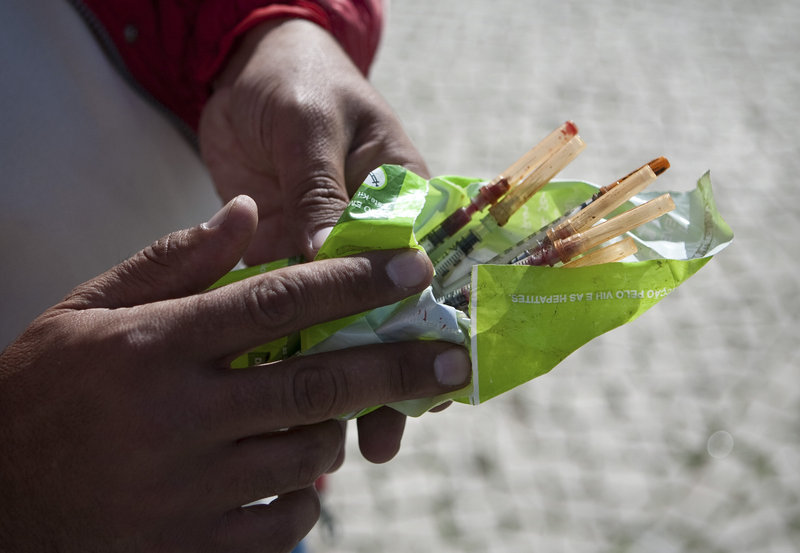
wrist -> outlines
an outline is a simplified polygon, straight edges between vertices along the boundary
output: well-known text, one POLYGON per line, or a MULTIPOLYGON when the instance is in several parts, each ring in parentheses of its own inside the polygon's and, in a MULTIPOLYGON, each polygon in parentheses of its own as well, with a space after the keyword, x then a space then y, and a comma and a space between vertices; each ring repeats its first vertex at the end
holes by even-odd
MULTIPOLYGON (((322 41, 325 49, 341 50, 337 42, 324 28, 313 22, 300 18, 283 17, 269 20, 257 25, 245 33, 231 53, 213 84, 215 90, 232 85, 250 64, 256 61, 261 54, 266 55, 264 64, 277 65, 288 67, 296 59, 322 41)), ((347 56, 342 50, 342 55, 347 56)))

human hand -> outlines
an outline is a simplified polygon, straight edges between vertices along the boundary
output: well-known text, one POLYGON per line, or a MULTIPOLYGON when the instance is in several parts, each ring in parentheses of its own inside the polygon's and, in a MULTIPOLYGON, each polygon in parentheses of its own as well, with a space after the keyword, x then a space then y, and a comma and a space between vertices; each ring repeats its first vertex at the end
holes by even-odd
POLYGON ((379 252, 291 267, 201 293, 236 263, 254 233, 257 215, 253 200, 239 196, 208 223, 166 237, 110 271, 76 288, 64 301, 44 313, 0 355, 0 550, 19 552, 59 551, 66 552, 288 551, 311 527, 318 516, 319 503, 311 484, 334 465, 343 447, 342 426, 331 418, 370 405, 439 394, 461 387, 470 374, 465 351, 451 344, 428 342, 379 345, 296 358, 250 369, 228 370, 230 360, 252 347, 317 323, 399 300, 426 287, 432 273, 428 260, 413 252, 379 252), (239 507, 258 499, 278 495, 269 506, 239 507))
MULTIPOLYGON (((205 108, 200 121, 198 137, 201 152, 221 197, 225 200, 244 192, 258 201, 260 219, 256 236, 243 256, 246 263, 253 264, 300 254, 311 260, 347 204, 349 198, 371 170, 384 163, 397 163, 427 177, 427 167, 388 105, 354 65, 335 40, 323 28, 301 19, 267 23, 250 31, 217 81, 217 88, 205 108)), ((397 453, 405 424, 405 415, 384 407, 358 420, 361 453, 372 462, 386 462, 397 453)))
POLYGON ((200 121, 198 135, 201 152, 221 197, 226 201, 238 194, 249 194, 258 204, 260 217, 257 234, 244 256, 245 263, 255 264, 299 254, 311 259, 347 204, 349 198, 371 170, 386 162, 400 164, 424 176, 428 174, 425 164, 391 109, 354 65, 336 41, 322 27, 300 19, 267 23, 249 31, 216 83, 216 89, 205 108, 200 121))

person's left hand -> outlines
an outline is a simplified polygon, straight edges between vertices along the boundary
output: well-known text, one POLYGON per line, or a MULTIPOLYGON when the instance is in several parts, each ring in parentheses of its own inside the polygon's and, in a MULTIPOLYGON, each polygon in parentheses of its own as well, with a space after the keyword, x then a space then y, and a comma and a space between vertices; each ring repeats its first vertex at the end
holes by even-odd
MULTIPOLYGON (((300 254, 311 260, 346 206, 349 199, 371 170, 385 163, 397 163, 427 178, 427 167, 389 106, 351 61, 336 41, 323 29, 302 19, 267 23, 250 31, 223 71, 201 117, 198 136, 201 153, 224 202, 241 193, 251 196, 258 203, 259 221, 256 236, 243 259, 250 265, 300 254)), ((386 407, 358 419, 359 441, 362 454, 372 462, 387 462, 398 452, 406 416, 386 407)))
POLYGON ((338 219, 349 199, 371 170, 385 163, 400 164, 421 175, 428 176, 427 167, 390 107, 360 72, 332 36, 315 24, 302 20, 285 20, 263 24, 248 33, 217 81, 216 89, 202 113, 198 134, 201 153, 223 202, 239 194, 247 194, 256 200, 259 210, 258 234, 243 258, 249 265, 300 254, 311 260, 330 229, 338 219))

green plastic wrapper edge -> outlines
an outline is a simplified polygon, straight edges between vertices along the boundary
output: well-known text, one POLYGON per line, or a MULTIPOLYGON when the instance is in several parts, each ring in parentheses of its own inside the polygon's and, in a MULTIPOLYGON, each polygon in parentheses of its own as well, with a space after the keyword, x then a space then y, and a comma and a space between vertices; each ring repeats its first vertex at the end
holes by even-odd
MULTIPOLYGON (((598 187, 583 181, 554 181, 548 184, 462 263, 465 272, 473 262, 470 316, 435 301, 431 289, 393 305, 311 327, 300 333, 299 354, 304 355, 373 343, 421 339, 444 340, 465 345, 471 353, 473 380, 467 388, 446 396, 401 402, 390 406, 408 415, 417 416, 448 399, 476 405, 550 371, 571 353, 597 336, 634 320, 664 298, 730 243, 734 234, 718 212, 712 195, 710 173, 705 173, 691 192, 670 192, 677 209, 627 234, 636 241, 639 251, 622 262, 576 268, 491 265, 480 264, 568 211, 595 193, 598 187)), ((377 249, 420 248, 417 241, 455 209, 465 204, 482 179, 453 176, 436 177, 429 181, 399 166, 386 164, 371 173, 354 196, 317 255, 317 259, 346 256, 377 249)), ((298 346, 296 337, 287 337, 241 357, 231 366, 244 367, 291 355, 298 346)), ((229 273, 216 286, 297 262, 288 260, 229 273)), ((616 211, 624 211, 664 192, 642 192, 616 211)), ((378 406, 344 415, 343 419, 359 416, 378 406)), ((472 225, 478 224, 485 212, 474 215, 472 225)))

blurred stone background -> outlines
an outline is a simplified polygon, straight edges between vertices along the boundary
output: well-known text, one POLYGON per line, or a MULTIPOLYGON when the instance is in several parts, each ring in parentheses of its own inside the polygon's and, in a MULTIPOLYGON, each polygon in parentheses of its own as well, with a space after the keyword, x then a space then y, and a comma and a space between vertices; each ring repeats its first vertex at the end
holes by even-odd
POLYGON ((589 343, 548 374, 478 407, 455 405, 443 413, 410 420, 400 455, 387 465, 373 466, 360 459, 352 430, 346 465, 330 479, 326 502, 337 521, 334 537, 317 527, 308 540, 313 552, 679 552, 790 552, 800 545, 800 384, 798 343, 800 199, 796 180, 800 164, 800 3, 787 0, 733 1, 570 0, 396 0, 390 4, 386 32, 371 79, 397 111, 433 172, 493 177, 565 119, 574 119, 589 147, 561 176, 605 184, 658 155, 667 155, 673 166, 654 186, 664 190, 689 190, 703 172, 710 169, 719 208, 736 235, 733 245, 644 317, 589 343))

